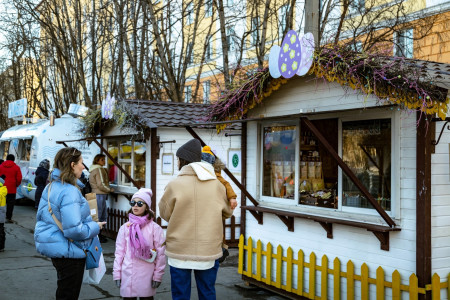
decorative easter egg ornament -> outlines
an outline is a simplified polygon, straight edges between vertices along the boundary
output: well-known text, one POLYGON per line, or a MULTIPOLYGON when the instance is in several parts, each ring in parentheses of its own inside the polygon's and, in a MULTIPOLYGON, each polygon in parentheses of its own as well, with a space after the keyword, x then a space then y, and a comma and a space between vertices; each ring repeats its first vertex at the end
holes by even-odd
POLYGON ((312 33, 307 33, 301 38, 300 42, 301 48, 301 60, 300 65, 297 71, 297 75, 302 76, 306 74, 309 70, 310 69, 313 62, 313 55, 315 46, 314 43, 314 37, 312 33))
POLYGON ((297 34, 294 30, 290 30, 286 35, 283 40, 280 51, 278 59, 278 66, 282 76, 285 78, 290 78, 294 76, 297 72, 300 64, 301 56, 301 48, 300 41, 297 34))
POLYGON ((112 98, 108 92, 108 94, 106 98, 102 103, 101 111, 102 117, 102 118, 107 119, 111 119, 113 116, 113 112, 115 105, 115 100, 113 96, 112 98))
POLYGON ((279 78, 281 75, 278 64, 278 59, 280 52, 281 48, 277 45, 273 45, 271 49, 269 55, 269 71, 270 75, 274 78, 279 78))

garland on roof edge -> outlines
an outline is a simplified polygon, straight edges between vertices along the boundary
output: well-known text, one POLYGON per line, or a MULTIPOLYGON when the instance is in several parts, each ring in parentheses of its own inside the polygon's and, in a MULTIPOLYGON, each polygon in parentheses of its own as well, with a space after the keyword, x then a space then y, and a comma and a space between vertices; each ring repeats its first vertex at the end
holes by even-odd
MULTIPOLYGON (((347 47, 337 45, 332 47, 322 47, 314 53, 314 62, 309 72, 319 78, 325 79, 330 82, 336 82, 345 87, 350 88, 368 96, 372 94, 378 99, 380 105, 391 104, 397 104, 410 111, 419 111, 427 115, 437 115, 440 119, 445 119, 450 99, 447 95, 447 90, 436 86, 437 78, 433 78, 425 72, 412 61, 401 57, 393 57, 376 53, 362 53, 351 50, 347 47)), ((286 83, 289 79, 281 78, 275 79, 270 76, 268 68, 256 71, 239 84, 230 89, 222 91, 218 101, 211 105, 205 121, 222 121, 242 119, 248 111, 260 103, 282 84, 286 83)), ((218 133, 229 124, 221 124, 216 126, 218 133)))

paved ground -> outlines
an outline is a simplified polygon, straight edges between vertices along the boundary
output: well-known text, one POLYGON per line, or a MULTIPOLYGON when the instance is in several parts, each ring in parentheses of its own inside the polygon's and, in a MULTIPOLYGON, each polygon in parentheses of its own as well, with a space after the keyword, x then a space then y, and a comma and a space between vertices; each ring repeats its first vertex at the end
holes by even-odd
MULTIPOLYGON (((55 299, 56 281, 56 272, 49 259, 36 252, 33 237, 35 221, 35 208, 25 202, 15 206, 13 218, 15 224, 5 224, 6 230, 6 244, 5 251, 0 253, 0 299, 14 299, 29 300, 55 299)), ((265 290, 254 287, 245 287, 237 270, 237 250, 232 248, 230 257, 221 265, 216 283, 217 299, 235 300, 242 299, 280 300, 285 298, 265 290)), ((114 241, 110 239, 107 243, 102 244, 107 270, 105 275, 99 285, 83 285, 79 299, 120 299, 119 290, 115 285, 112 279, 112 268, 114 257, 114 241)), ((162 283, 154 299, 171 299, 169 270, 167 266, 162 283)), ((193 278, 192 299, 198 299, 194 280, 193 278)))

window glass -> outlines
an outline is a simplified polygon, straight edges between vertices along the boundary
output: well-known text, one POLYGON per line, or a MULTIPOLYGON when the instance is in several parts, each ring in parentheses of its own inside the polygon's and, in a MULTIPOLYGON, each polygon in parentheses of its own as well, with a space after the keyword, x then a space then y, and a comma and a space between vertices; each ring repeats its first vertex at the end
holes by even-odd
POLYGON ((190 2, 187 6, 186 8, 187 12, 187 17, 186 19, 187 25, 192 24, 194 20, 193 11, 194 7, 193 9, 193 2, 190 2))
MULTIPOLYGON (((141 186, 145 186, 146 174, 145 175, 146 155, 146 144, 142 141, 131 141, 119 140, 117 141, 108 141, 108 151, 113 158, 118 158, 118 162, 125 172, 130 175, 137 184, 141 186)), ((132 186, 131 182, 124 173, 119 170, 113 163, 112 161, 108 161, 108 173, 110 182, 121 185, 132 186)))
POLYGON ((210 81, 208 80, 203 83, 203 100, 204 104, 206 104, 210 102, 210 81))
MULTIPOLYGON (((131 164, 129 163, 121 163, 121 167, 129 174, 131 175, 131 169, 132 171, 131 164)), ((121 184, 124 185, 130 185, 130 181, 127 177, 122 174, 121 179, 121 184)))
POLYGON ((413 29, 407 29, 395 33, 394 40, 395 40, 394 55, 396 56, 409 58, 413 58, 413 29))
POLYGON ((287 20, 288 16, 287 15, 289 11, 289 6, 287 3, 280 8, 279 15, 280 24, 279 29, 279 37, 282 38, 287 25, 287 20))
POLYGON ((272 126, 263 128, 263 172, 262 195, 265 196, 275 197, 289 199, 295 199, 295 159, 296 145, 295 138, 297 134, 296 126, 280 125, 282 126, 272 126))
MULTIPOLYGON (((109 182, 113 184, 117 184, 118 182, 118 177, 119 171, 116 165, 109 159, 108 160, 108 172, 109 182)), ((108 144, 107 148, 108 152, 113 158, 113 159, 117 160, 118 152, 118 142, 116 141, 109 141, 108 144)))
POLYGON ((134 179, 140 186, 144 186, 145 184, 145 172, 146 152, 146 148, 145 143, 141 142, 134 142, 134 179))
POLYGON ((4 160, 6 160, 6 157, 8 153, 9 147, 9 141, 4 141, 0 143, 0 158, 4 160))
POLYGON ((21 161, 29 161, 30 159, 31 143, 31 139, 29 140, 20 140, 19 143, 19 155, 18 160, 21 161))
POLYGON ((131 159, 131 141, 121 141, 120 144, 120 156, 119 156, 121 160, 127 159, 131 159))
MULTIPOLYGON (((344 161, 370 193, 382 207, 386 212, 391 210, 391 119, 379 119, 377 120, 371 120, 344 122, 342 124, 342 157, 344 161)), ((343 206, 363 208, 373 208, 369 201, 365 198, 359 190, 344 172, 342 185, 343 195, 343 206)))

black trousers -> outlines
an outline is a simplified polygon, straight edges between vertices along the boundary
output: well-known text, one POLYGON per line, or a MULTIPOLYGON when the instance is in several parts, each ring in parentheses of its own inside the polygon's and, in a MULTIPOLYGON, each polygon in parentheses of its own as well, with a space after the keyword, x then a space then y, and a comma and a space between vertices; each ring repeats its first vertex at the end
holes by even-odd
POLYGON ((85 266, 85 258, 80 259, 66 258, 52 258, 52 262, 57 272, 57 281, 56 300, 77 300, 80 292, 82 283, 85 266))
POLYGON ((4 249, 5 247, 5 238, 4 223, 0 223, 0 250, 4 249))
POLYGON ((7 194, 6 199, 7 208, 6 215, 6 219, 12 219, 12 218, 14 207, 16 196, 16 194, 7 194))

